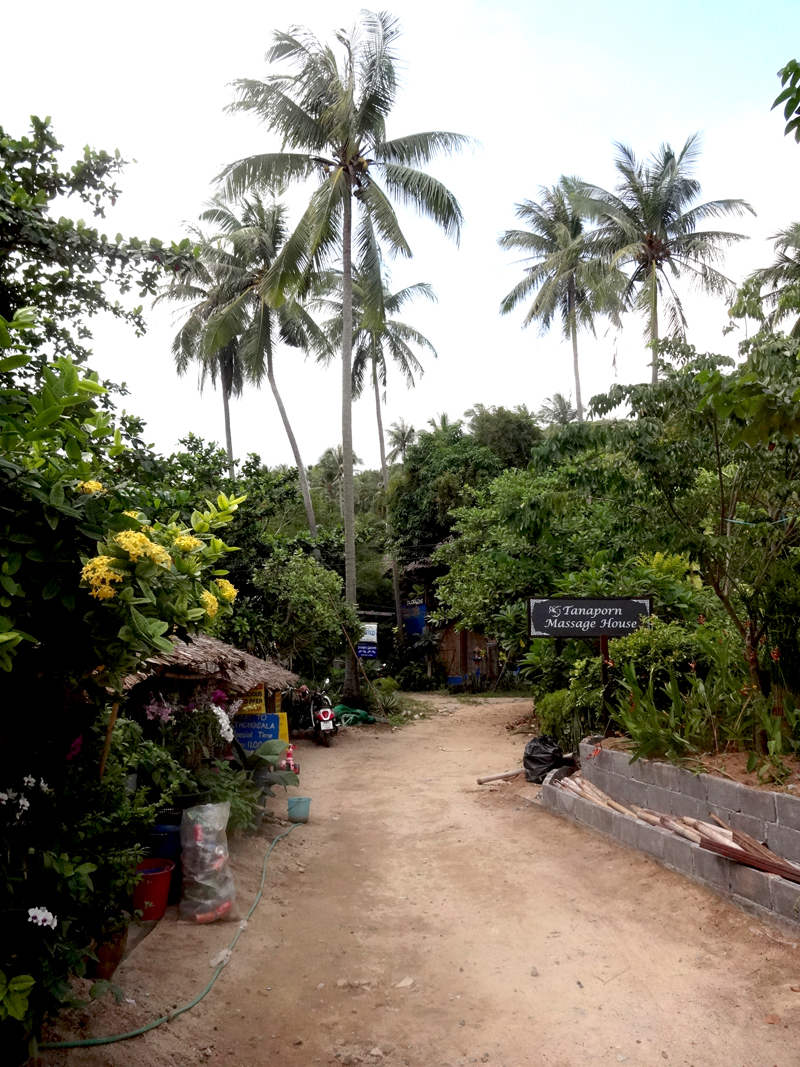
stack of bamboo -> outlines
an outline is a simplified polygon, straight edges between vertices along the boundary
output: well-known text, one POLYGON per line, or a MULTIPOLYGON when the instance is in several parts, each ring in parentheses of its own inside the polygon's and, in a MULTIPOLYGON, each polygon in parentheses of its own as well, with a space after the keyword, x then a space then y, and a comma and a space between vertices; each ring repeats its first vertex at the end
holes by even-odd
POLYGON ((680 818, 632 805, 627 807, 619 803, 579 775, 562 779, 553 784, 563 789, 596 804, 606 807, 623 815, 667 830, 724 857, 800 884, 800 868, 776 854, 747 834, 733 829, 712 812, 711 817, 716 825, 686 816, 680 818))

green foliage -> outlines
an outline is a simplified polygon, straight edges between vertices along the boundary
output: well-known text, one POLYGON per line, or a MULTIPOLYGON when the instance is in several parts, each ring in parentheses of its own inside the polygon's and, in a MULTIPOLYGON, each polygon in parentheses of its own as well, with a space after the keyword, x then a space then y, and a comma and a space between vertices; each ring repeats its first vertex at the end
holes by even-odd
POLYGON ((793 134, 796 141, 800 143, 800 64, 795 60, 791 60, 777 73, 781 81, 782 90, 772 105, 773 109, 783 103, 784 118, 788 121, 784 130, 785 136, 793 134))
POLYGON ((31 989, 35 984, 35 980, 29 975, 16 975, 8 979, 4 972, 0 970, 0 1023, 7 1017, 23 1022, 28 1012, 28 995, 31 989))
POLYGON ((140 335, 145 329, 142 305, 130 307, 115 298, 136 289, 141 299, 153 296, 163 270, 182 270, 195 259, 191 241, 167 244, 155 238, 145 241, 135 238, 125 241, 120 233, 113 240, 85 221, 53 216, 51 208, 57 200, 76 200, 95 217, 104 218, 106 209, 113 206, 121 194, 114 180, 127 164, 117 151, 113 155, 86 147, 82 157, 73 165, 65 168, 60 157, 61 148, 47 120, 31 117, 31 133, 18 139, 0 128, 0 315, 8 320, 21 308, 33 306, 39 311, 35 327, 31 330, 29 343, 38 354, 48 348, 57 355, 67 355, 81 363, 87 358, 88 320, 100 313, 110 313, 130 325, 140 335))
POLYGON ((390 520, 402 544, 429 550, 446 537, 452 527, 451 511, 474 500, 475 490, 491 481, 501 470, 500 460, 487 448, 477 444, 469 435, 465 435, 459 423, 443 429, 420 433, 416 443, 407 449, 404 474, 395 481, 390 492, 390 520))
POLYGON ((569 689, 558 689, 543 695, 536 703, 536 717, 541 733, 555 738, 565 751, 573 748, 574 721, 574 699, 569 689))
POLYGON ((469 430, 477 445, 488 449, 497 456, 503 469, 514 468, 526 468, 530 460, 532 447, 541 437, 541 432, 533 416, 524 405, 518 405, 512 409, 485 405, 478 403, 464 413, 469 419, 469 430))
POLYGON ((215 759, 211 766, 199 772, 196 779, 202 788, 210 792, 209 803, 230 802, 230 815, 228 823, 228 831, 234 833, 255 828, 259 822, 257 805, 261 790, 246 770, 236 770, 223 760, 215 759))

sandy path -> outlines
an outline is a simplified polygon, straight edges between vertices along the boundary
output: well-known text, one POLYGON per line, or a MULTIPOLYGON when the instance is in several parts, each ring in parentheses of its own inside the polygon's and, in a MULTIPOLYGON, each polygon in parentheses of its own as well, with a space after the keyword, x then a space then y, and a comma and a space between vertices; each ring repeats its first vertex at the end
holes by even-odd
MULTIPOLYGON (((47 1055, 44 1063, 78 1065, 286 1064, 364 1063, 424 1067, 486 1062, 504 1067, 576 1067, 593 1062, 706 1067, 786 1067, 796 1064, 800 1012, 800 958, 770 930, 686 880, 587 830, 552 816, 528 799, 532 787, 477 788, 476 775, 507 769, 519 761, 523 742, 501 728, 528 703, 492 700, 470 705, 432 696, 431 708, 451 710, 394 732, 361 727, 335 739, 330 750, 301 747, 303 793, 313 796, 312 821, 276 847, 263 901, 215 989, 198 1008, 143 1038, 100 1048, 47 1055)), ((121 968, 117 978, 135 1004, 78 1015, 93 1034, 120 1032, 190 998, 210 977, 209 959, 232 937, 231 925, 199 928, 163 921, 121 968)), ((241 899, 250 905, 265 843, 257 837, 235 849, 241 899)))

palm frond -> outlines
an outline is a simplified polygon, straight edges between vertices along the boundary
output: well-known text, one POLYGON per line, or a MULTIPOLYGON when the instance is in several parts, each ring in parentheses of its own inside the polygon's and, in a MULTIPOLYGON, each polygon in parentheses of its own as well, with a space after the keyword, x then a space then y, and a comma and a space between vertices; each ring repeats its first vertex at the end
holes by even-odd
POLYGON ((447 235, 459 243, 463 217, 462 210, 455 196, 440 182, 424 172, 400 164, 390 163, 377 164, 382 169, 387 190, 405 205, 414 208, 420 217, 432 219, 447 235))

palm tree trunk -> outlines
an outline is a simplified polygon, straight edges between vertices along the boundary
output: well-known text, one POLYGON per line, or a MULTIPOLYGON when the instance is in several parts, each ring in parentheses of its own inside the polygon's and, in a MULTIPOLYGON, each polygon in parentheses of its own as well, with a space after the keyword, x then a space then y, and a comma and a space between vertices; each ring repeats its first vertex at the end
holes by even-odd
POLYGON ((583 422, 584 418, 580 383, 577 335, 575 286, 574 279, 570 277, 568 285, 568 308, 573 354, 573 362, 576 396, 576 405, 579 422, 583 422))
POLYGON ((229 475, 232 482, 235 477, 235 473, 230 416, 229 402, 232 389, 232 370, 223 359, 220 365, 220 380, 224 414, 224 424, 229 475))
MULTIPOLYGON (((388 520, 388 499, 389 477, 386 457, 379 388, 376 364, 373 360, 373 382, 375 394, 376 411, 379 439, 381 466, 386 506, 387 533, 391 536, 391 531, 388 520)), ((391 560, 391 565, 397 625, 397 640, 399 645, 403 645, 403 625, 399 578, 399 571, 396 557, 393 552, 391 560)))
MULTIPOLYGON (((342 253, 343 277, 342 326, 342 444, 343 458, 342 471, 345 543, 345 598, 348 603, 356 605, 356 569, 352 426, 352 355, 353 309, 351 245, 352 237, 352 207, 351 190, 348 186, 343 202, 342 253)), ((350 698, 360 695, 358 670, 354 655, 350 651, 346 658, 343 697, 350 698)))
POLYGON ((317 527, 306 471, 300 455, 296 439, 291 426, 275 380, 272 355, 271 340, 267 344, 267 372, 268 380, 280 414, 286 434, 288 438, 298 472, 298 478, 311 538, 317 540, 317 527))
MULTIPOLYGON (((651 314, 650 315, 650 338, 651 342, 656 342, 659 340, 658 319, 657 296, 657 283, 656 268, 654 263, 652 277, 651 314)), ((651 380, 653 385, 658 382, 658 370, 657 355, 654 348, 651 348, 653 359, 651 380)))

